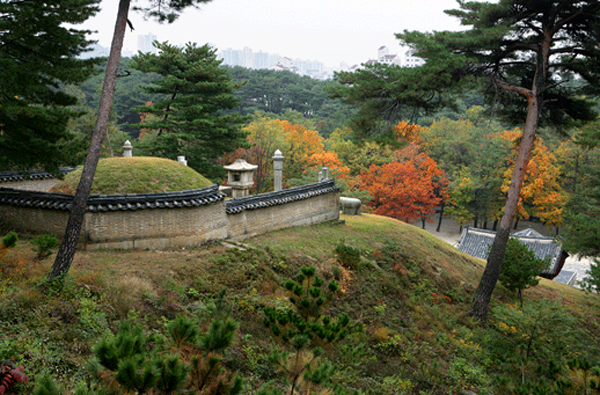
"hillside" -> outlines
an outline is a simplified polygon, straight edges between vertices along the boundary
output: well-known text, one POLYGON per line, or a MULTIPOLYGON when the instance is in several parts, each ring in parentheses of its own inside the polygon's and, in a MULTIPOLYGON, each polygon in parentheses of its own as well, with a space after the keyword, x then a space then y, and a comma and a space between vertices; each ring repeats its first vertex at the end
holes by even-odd
POLYGON ((183 313, 194 319, 203 330, 209 327, 211 307, 220 291, 226 289, 225 301, 239 325, 233 345, 222 353, 226 369, 239 372, 245 379, 244 394, 251 394, 265 382, 283 390, 284 375, 268 358, 271 350, 279 346, 263 323, 263 306, 290 308, 284 282, 296 276, 301 265, 314 266, 322 279, 339 281, 339 290, 327 306, 326 314, 337 315, 345 313, 364 330, 355 332, 332 347, 325 347, 325 356, 337 369, 331 380, 339 386, 366 394, 526 394, 559 385, 559 379, 569 383, 574 394, 579 384, 573 377, 587 372, 591 378, 591 368, 567 362, 576 359, 598 365, 600 302, 597 296, 588 295, 579 290, 543 279, 538 287, 524 291, 525 308, 517 308, 516 296, 497 286, 489 326, 481 328, 465 316, 484 263, 471 258, 416 227, 385 217, 365 215, 345 218, 345 224, 329 224, 281 230, 236 243, 216 243, 189 250, 78 252, 62 292, 41 293, 37 286, 51 267, 52 257, 40 262, 35 261, 31 241, 24 238, 3 258, 0 270, 0 332, 0 360, 13 357, 31 379, 27 385, 19 384, 17 394, 29 394, 44 372, 59 380, 67 390, 92 380, 87 365, 97 340, 117 331, 120 322, 131 318, 152 333, 165 333, 165 323, 183 313), (347 251, 360 251, 360 265, 337 262, 335 249, 344 244, 347 251))

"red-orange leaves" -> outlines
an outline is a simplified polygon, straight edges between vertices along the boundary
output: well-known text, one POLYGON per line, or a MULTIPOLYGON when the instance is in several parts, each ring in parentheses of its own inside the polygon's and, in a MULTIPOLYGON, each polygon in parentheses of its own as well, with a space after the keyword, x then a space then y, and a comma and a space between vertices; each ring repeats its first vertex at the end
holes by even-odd
POLYGON ((436 206, 440 203, 441 198, 435 196, 436 183, 427 169, 428 162, 424 168, 416 167, 413 161, 387 163, 379 167, 373 164, 369 170, 361 174, 362 189, 368 191, 373 197, 369 205, 375 208, 374 213, 384 215, 408 222, 417 220, 424 217, 428 214, 433 213, 436 206))

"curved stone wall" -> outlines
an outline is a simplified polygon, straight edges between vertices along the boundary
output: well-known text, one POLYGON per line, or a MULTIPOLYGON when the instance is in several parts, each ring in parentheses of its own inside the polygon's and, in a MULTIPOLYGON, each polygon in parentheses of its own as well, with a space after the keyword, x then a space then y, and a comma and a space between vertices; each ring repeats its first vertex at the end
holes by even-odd
MULTIPOLYGON (((285 227, 305 225, 339 219, 339 189, 332 178, 318 183, 280 191, 225 201, 225 195, 218 191, 218 185, 190 191, 163 193, 115 195, 90 195, 80 239, 80 247, 87 249, 116 248, 126 249, 137 248, 150 248, 155 249, 196 246, 214 240, 229 238, 241 239, 285 227)), ((64 233, 73 196, 65 194, 30 191, 18 189, 0 188, 0 221, 17 230, 38 233, 52 233, 60 237, 64 233)))

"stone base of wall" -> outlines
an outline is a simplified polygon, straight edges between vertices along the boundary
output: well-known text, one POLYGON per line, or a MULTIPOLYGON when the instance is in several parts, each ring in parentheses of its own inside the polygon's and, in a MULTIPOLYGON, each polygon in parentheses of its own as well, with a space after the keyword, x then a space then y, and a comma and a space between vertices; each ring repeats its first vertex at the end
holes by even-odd
POLYGON ((12 206, 0 204, 0 221, 18 232, 28 232, 40 234, 54 234, 60 237, 64 234, 68 218, 69 212, 49 209, 12 206))
POLYGON ((220 201, 212 205, 186 208, 152 210, 103 212, 99 213, 87 213, 85 224, 85 248, 89 250, 106 249, 161 249, 198 246, 210 241, 223 239, 227 237, 227 220, 225 214, 224 202, 220 201))
POLYGON ((339 219, 339 210, 337 207, 337 199, 336 192, 310 199, 310 201, 301 201, 253 210, 244 211, 238 214, 228 214, 228 238, 236 240, 241 240, 274 230, 291 227, 311 225, 339 219))

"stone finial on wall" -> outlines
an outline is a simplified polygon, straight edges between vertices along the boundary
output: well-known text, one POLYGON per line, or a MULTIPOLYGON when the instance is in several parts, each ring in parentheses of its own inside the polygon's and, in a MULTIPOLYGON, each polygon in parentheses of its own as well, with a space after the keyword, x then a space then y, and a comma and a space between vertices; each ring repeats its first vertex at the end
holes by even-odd
POLYGON ((318 174, 318 181, 320 182, 325 180, 329 178, 329 171, 328 167, 323 167, 321 171, 318 174))
POLYGON ((123 149, 123 156, 127 158, 130 157, 132 157, 132 150, 133 148, 131 143, 128 139, 124 144, 123 149))
POLYGON ((248 196, 250 188, 254 185, 253 176, 253 172, 258 166, 247 163, 244 159, 238 159, 232 164, 224 167, 228 172, 228 185, 232 187, 232 198, 238 198, 248 196))
POLYGON ((282 181, 283 175, 282 177, 283 163, 284 157, 279 149, 277 149, 274 154, 273 158, 274 178, 274 191, 278 191, 282 190, 282 181))

